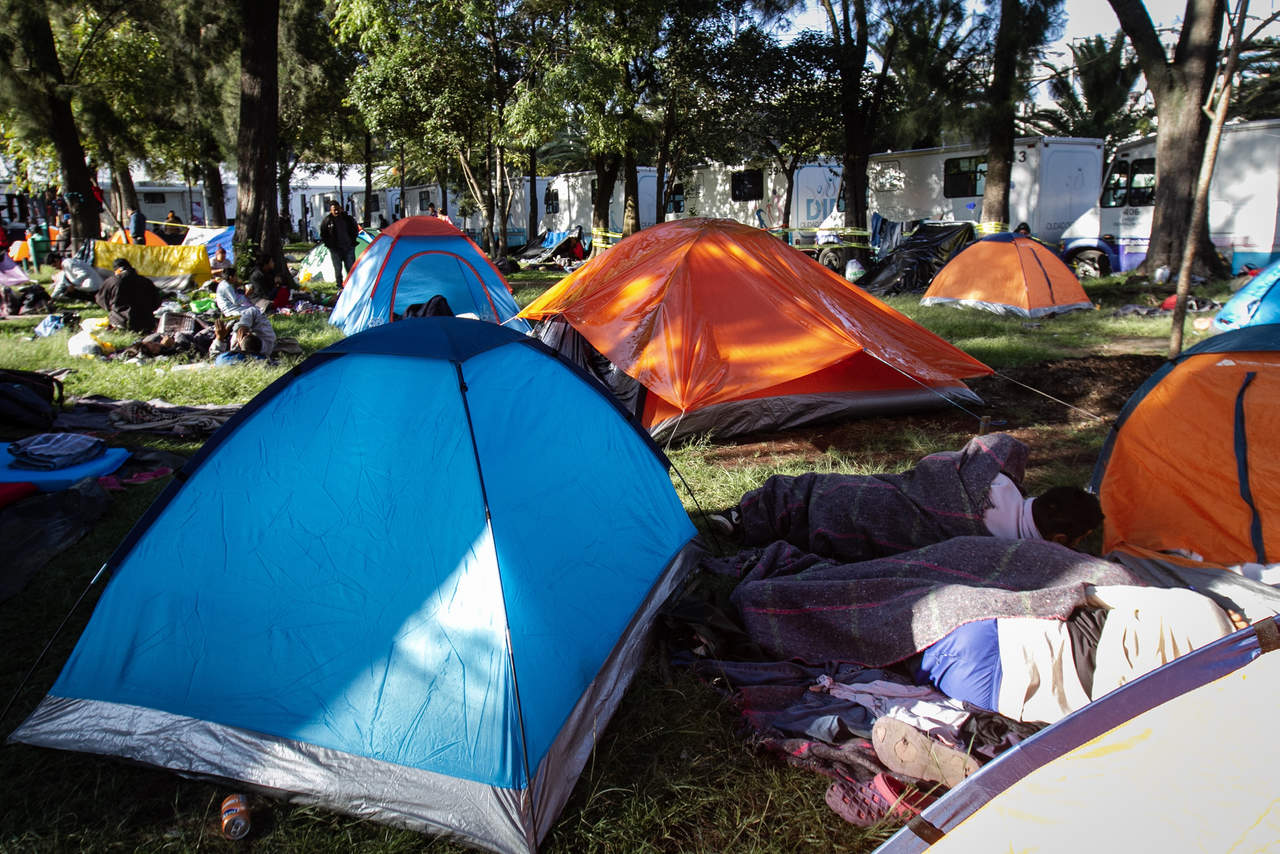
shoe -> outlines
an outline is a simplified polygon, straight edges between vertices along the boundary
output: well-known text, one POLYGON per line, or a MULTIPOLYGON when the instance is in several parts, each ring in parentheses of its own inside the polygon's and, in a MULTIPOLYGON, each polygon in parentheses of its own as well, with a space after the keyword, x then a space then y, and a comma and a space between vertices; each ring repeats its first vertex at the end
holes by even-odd
POLYGON ((952 788, 980 768, 979 763, 967 753, 945 745, 906 723, 883 715, 874 722, 872 730, 872 743, 878 758, 890 770, 908 777, 938 782, 952 788))
POLYGON ((935 801, 937 797, 919 791, 890 775, 881 773, 868 782, 836 781, 827 791, 825 798, 827 804, 840 816, 851 823, 863 827, 871 827, 891 817, 903 821, 908 821, 935 801))
POLYGON ((719 514, 711 514, 708 519, 710 526, 716 533, 739 542, 742 538, 742 530, 741 513, 739 507, 733 507, 719 514))

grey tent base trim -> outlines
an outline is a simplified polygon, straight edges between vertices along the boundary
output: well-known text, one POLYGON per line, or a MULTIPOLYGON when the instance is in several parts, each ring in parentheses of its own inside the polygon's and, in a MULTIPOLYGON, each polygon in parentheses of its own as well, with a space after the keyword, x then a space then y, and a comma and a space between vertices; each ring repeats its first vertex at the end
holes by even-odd
POLYGON ((982 399, 962 383, 899 390, 801 394, 749 399, 716 404, 655 423, 648 430, 658 444, 710 433, 719 439, 731 438, 761 431, 784 430, 845 417, 862 417, 909 412, 941 407, 953 403, 982 405, 982 399))
POLYGON ((146 708, 100 701, 62 698, 48 695, 9 739, 37 746, 116 756, 173 770, 186 776, 247 784, 252 790, 288 801, 319 806, 384 823, 437 834, 459 836, 474 844, 499 852, 530 851, 520 817, 525 810, 526 792, 504 789, 281 738, 146 708))
POLYGON ((920 304, 924 306, 943 305, 981 309, 1002 315, 1025 317, 1034 319, 1056 315, 1075 310, 1093 310, 1095 306, 1090 302, 1085 302, 1028 309, 1005 304, 972 299, 958 299, 946 297, 922 297, 920 304))
POLYGON ((502 853, 533 852, 554 823, 596 745, 598 737, 617 708, 645 654, 654 616, 704 554, 690 541, 670 560, 597 674, 574 707, 535 774, 532 792, 505 788, 346 753, 298 741, 143 707, 93 700, 47 696, 8 740, 37 746, 114 756, 169 769, 186 776, 241 783, 256 791, 288 801, 322 806, 339 812, 433 834, 458 837, 469 844, 502 853))

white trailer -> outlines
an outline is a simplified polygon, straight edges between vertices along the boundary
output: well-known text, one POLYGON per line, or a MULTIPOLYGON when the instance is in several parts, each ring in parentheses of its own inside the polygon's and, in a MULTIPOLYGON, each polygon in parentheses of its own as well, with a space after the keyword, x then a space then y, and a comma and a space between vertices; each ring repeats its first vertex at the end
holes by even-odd
MULTIPOLYGON (((1280 118, 1225 125, 1210 187, 1209 226, 1211 240, 1229 261, 1236 273, 1246 265, 1264 267, 1280 256, 1280 118)), ((1134 270, 1145 258, 1148 248, 1154 203, 1156 136, 1150 136, 1120 145, 1097 198, 1062 234, 1062 256, 1083 276, 1134 270)))
MULTIPOLYGON (((544 187, 539 178, 543 214, 539 220, 541 230, 548 232, 562 232, 581 227, 584 241, 592 238, 594 202, 597 178, 594 170, 555 175, 547 179, 544 187)), ((638 200, 641 229, 654 225, 654 210, 656 203, 656 168, 641 166, 638 170, 638 200)), ((608 213, 608 233, 617 235, 622 229, 625 202, 623 176, 619 174, 614 186, 608 213)))
MULTIPOLYGON (((868 167, 868 210, 890 220, 979 221, 987 166, 987 146, 968 144, 872 154, 868 167)), ((1077 217, 1095 203, 1103 166, 1103 140, 1087 138, 1025 137, 1015 140, 1010 183, 1010 229, 1025 221, 1036 238, 1054 244, 1077 217)))
POLYGON ((692 168, 680 174, 667 202, 666 220, 694 217, 724 218, 769 229, 815 229, 834 211, 840 208, 841 168, 839 162, 822 160, 799 165, 793 178, 790 223, 783 221, 786 186, 786 174, 776 163, 729 165, 713 163, 692 168))

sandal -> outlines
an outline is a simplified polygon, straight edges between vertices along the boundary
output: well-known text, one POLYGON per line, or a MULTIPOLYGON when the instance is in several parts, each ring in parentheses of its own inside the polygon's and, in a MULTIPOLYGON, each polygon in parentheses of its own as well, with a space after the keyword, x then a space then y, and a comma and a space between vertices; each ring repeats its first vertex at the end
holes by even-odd
POLYGON ((948 787, 953 787, 980 768, 976 759, 967 753, 946 745, 904 722, 883 715, 874 722, 872 730, 872 741, 877 757, 890 770, 908 777, 939 782, 948 787))
POLYGON ((861 827, 871 827, 891 817, 903 821, 909 820, 935 801, 937 797, 916 790, 891 775, 880 773, 868 782, 836 781, 828 790, 825 797, 827 804, 846 821, 861 827))

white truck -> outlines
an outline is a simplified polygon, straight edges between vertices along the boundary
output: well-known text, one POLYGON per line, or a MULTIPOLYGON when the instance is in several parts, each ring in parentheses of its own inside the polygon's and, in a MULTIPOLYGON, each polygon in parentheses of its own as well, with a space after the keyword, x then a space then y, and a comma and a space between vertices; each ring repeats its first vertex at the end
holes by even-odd
POLYGON ((783 221, 786 181, 784 172, 773 161, 763 165, 746 164, 735 166, 714 163, 692 168, 681 175, 667 201, 666 220, 694 217, 723 218, 771 229, 793 228, 816 229, 839 205, 841 186, 841 167, 838 161, 823 160, 799 165, 793 178, 790 223, 783 221))
MULTIPOLYGON (((979 221, 985 187, 987 146, 967 144, 873 154, 868 161, 868 210, 890 220, 979 221)), ((1090 138, 1024 137, 1015 140, 1010 186, 1010 231, 1019 223, 1027 222, 1033 235, 1047 243, 1057 243, 1064 230, 1095 202, 1103 167, 1103 140, 1090 138)))
MULTIPOLYGON (((1225 125, 1210 188, 1209 227, 1211 240, 1229 261, 1234 273, 1249 265, 1263 267, 1280 257, 1280 204, 1280 118, 1225 125)), ((1153 212, 1156 139, 1154 135, 1120 145, 1094 205, 1085 211, 1061 234, 1061 255, 1082 278, 1134 270, 1146 257, 1153 212)))

